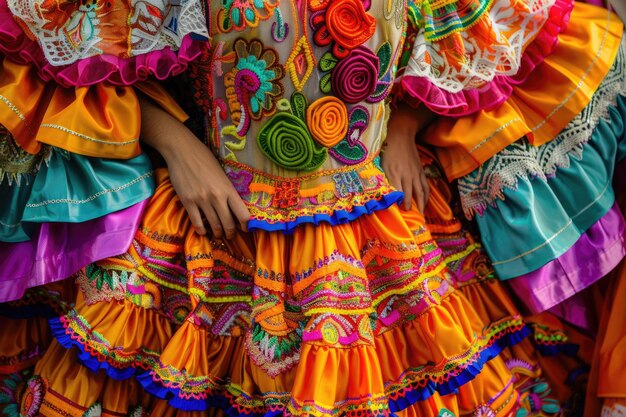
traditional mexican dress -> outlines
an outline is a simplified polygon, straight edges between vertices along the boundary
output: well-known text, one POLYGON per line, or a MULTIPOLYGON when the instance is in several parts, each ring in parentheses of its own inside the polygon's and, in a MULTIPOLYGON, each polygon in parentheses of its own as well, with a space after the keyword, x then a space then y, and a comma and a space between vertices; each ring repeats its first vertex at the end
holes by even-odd
POLYGON ((508 1, 476 1, 425 3, 414 11, 413 54, 408 60, 401 83, 419 97, 416 102, 441 115, 423 134, 424 141, 436 147, 437 155, 449 180, 457 180, 464 211, 468 218, 475 218, 486 250, 500 279, 506 279, 531 312, 540 312, 555 307, 557 312, 580 326, 585 326, 584 320, 560 304, 608 273, 625 255, 624 218, 616 206, 612 182, 615 166, 625 156, 624 129, 624 100, 626 92, 625 49, 622 41, 623 25, 617 16, 606 9, 572 1, 539 0, 528 2, 530 14, 510 13, 508 1))
MULTIPOLYGON (((209 39, 188 73, 197 109, 201 109, 204 141, 215 154, 252 215, 249 232, 227 242, 196 234, 164 168, 155 171, 157 186, 126 253, 95 262, 76 274, 77 294, 70 304, 65 292, 57 303, 62 313, 49 321, 54 340, 35 367, 35 375, 21 386, 19 374, 6 379, 8 388, 18 386, 21 413, 50 416, 115 415, 203 415, 222 412, 232 416, 333 415, 505 416, 514 413, 559 413, 561 409, 541 379, 533 345, 523 338, 531 331, 492 275, 488 260, 450 211, 447 188, 431 202, 429 222, 414 208, 405 212, 395 204, 404 197, 389 185, 380 167, 380 148, 384 141, 392 96, 403 99, 402 80, 396 73, 405 49, 409 6, 403 1, 336 0, 272 1, 205 3, 209 39), (439 241, 448 247, 443 252, 427 228, 439 226, 439 241)), ((39 10, 52 10, 38 1, 26 2, 21 15, 11 9, 19 25, 30 34, 39 33, 39 10)), ((130 16, 147 11, 152 15, 169 15, 172 6, 137 2, 130 3, 130 16)), ((66 37, 79 40, 90 28, 81 19, 73 20, 66 37)), ((543 331, 540 339, 555 347, 563 337, 543 331)), ((179 13, 172 27, 188 27, 189 17, 179 13)), ((105 21, 107 2, 93 10, 97 20, 105 21)), ((144 15, 138 26, 153 28, 154 20, 144 15)), ((171 109, 166 98, 153 93, 159 103, 171 109)), ((100 33, 115 29, 114 24, 99 27, 100 33)))
MULTIPOLYGON (((189 72, 197 108, 201 110, 205 137, 253 215, 249 227, 255 231, 225 243, 195 234, 164 170, 155 172, 158 185, 127 253, 92 264, 77 275, 78 292, 66 282, 32 290, 21 300, 6 306, 0 313, 14 317, 33 294, 63 313, 50 320, 54 341, 49 345, 47 330, 32 324, 29 332, 14 318, 1 330, 3 335, 17 335, 5 373, 36 363, 34 377, 27 371, 7 375, 2 382, 6 411, 55 416, 110 415, 206 415, 221 410, 230 415, 417 415, 432 416, 483 415, 554 415, 579 404, 565 404, 584 363, 572 355, 566 367, 536 355, 537 351, 550 355, 573 350, 575 342, 547 316, 526 324, 494 276, 490 262, 451 206, 454 198, 431 155, 422 150, 434 193, 424 214, 400 211, 394 203, 403 197, 387 184, 378 159, 392 98, 414 100, 395 70, 414 50, 404 39, 408 15, 418 9, 400 2, 339 1, 211 3, 206 9, 210 39, 189 72), (542 376, 541 367, 551 369, 545 376, 555 389, 552 393, 542 376), (521 340, 532 330, 534 340, 521 340)), ((139 11, 168 16, 171 5, 132 3, 130 16, 139 11)), ((36 24, 17 16, 21 26, 36 34, 36 24)), ((151 96, 176 115, 166 96, 151 96)), ((187 27, 182 15, 167 27, 187 27)), ((100 34, 117 26, 100 24, 100 34)), ((518 5, 519 11, 533 17, 533 11, 518 5)), ((86 29, 70 31, 73 40, 86 29)), ((86 27, 80 18, 71 27, 86 27)), ((108 14, 96 12, 102 22, 108 14)), ((39 3, 24 10, 39 10, 39 3)))

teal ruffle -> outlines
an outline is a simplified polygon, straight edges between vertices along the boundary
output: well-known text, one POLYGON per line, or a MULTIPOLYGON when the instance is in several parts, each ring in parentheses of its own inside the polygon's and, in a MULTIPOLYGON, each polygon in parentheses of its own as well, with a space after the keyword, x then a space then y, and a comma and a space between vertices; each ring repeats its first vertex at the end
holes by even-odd
POLYGON ((544 180, 536 178, 519 178, 516 190, 507 189, 503 191, 504 199, 496 201, 495 206, 488 206, 482 215, 476 217, 484 245, 493 262, 497 275, 502 279, 509 279, 534 271, 565 253, 580 237, 590 227, 609 211, 615 200, 612 184, 615 163, 626 156, 626 133, 624 123, 626 119, 626 98, 619 96, 615 107, 609 109, 609 121, 601 120, 595 128, 589 141, 584 145, 582 159, 571 158, 569 167, 559 168, 554 176, 544 180))
POLYGON ((71 153, 58 149, 54 149, 49 159, 43 163, 37 173, 23 178, 19 185, 4 178, 0 185, 0 241, 9 242, 19 242, 29 240, 35 223, 56 222, 78 223, 97 218, 129 207, 148 198, 153 194, 155 186, 150 159, 143 154, 128 160, 119 160, 88 157, 71 153))

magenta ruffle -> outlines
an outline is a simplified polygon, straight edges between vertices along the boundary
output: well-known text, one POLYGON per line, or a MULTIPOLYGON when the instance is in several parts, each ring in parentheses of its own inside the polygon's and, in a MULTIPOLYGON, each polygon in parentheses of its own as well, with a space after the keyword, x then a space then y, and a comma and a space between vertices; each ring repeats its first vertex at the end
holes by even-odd
POLYGON ((207 40, 195 40, 189 35, 185 36, 178 51, 173 51, 169 47, 131 58, 122 58, 110 55, 100 55, 87 58, 66 66, 53 66, 46 59, 38 43, 27 36, 16 22, 9 8, 6 0, 0 0, 0 53, 20 64, 27 64, 34 63, 42 80, 56 82, 64 87, 93 85, 104 81, 117 85, 131 85, 139 81, 146 80, 150 75, 162 81, 171 76, 179 74, 186 70, 188 63, 198 57, 201 53, 201 44, 207 40))
POLYGON ((415 107, 422 103, 434 112, 443 115, 458 117, 469 115, 481 110, 495 108, 504 102, 512 95, 514 86, 523 83, 530 75, 536 67, 542 63, 555 49, 558 43, 558 37, 567 27, 571 12, 574 6, 574 0, 557 0, 550 10, 547 22, 533 41, 525 50, 520 63, 520 69, 515 76, 496 76, 492 81, 477 89, 470 89, 452 93, 439 88, 426 78, 407 75, 402 77, 399 94, 403 100, 415 107))
POLYGON ((127 251, 138 228, 147 200, 127 208, 83 223, 43 223, 30 241, 15 243, 0 242, 0 303, 16 300, 22 297, 25 291, 29 288, 65 279, 90 263, 106 258, 119 255, 127 251))
MULTIPOLYGON (((528 309, 533 314, 542 312, 552 308, 587 288, 610 272, 626 256, 626 223, 619 208, 616 203, 607 213, 582 235, 576 243, 564 254, 535 271, 507 281, 518 298, 528 309)), ((560 311, 560 316, 568 317, 568 321, 577 321, 574 317, 580 314, 573 311, 569 312, 560 311)))

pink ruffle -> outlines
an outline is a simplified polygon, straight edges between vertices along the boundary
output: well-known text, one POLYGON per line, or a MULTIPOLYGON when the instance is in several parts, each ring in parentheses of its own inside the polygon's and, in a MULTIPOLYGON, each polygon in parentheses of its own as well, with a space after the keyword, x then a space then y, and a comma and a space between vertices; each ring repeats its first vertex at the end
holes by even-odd
POLYGON ((185 36, 178 51, 173 51, 169 47, 131 58, 122 58, 110 55, 101 55, 87 58, 66 66, 53 66, 46 59, 38 43, 28 37, 14 19, 6 0, 0 0, 0 53, 20 64, 27 64, 34 63, 42 80, 56 82, 64 87, 93 85, 104 81, 117 85, 131 85, 152 76, 160 80, 182 73, 188 67, 188 63, 200 55, 201 51, 201 43, 207 40, 195 40, 189 35, 185 36))
POLYGON ((533 41, 525 50, 520 63, 520 69, 515 76, 497 76, 490 82, 477 89, 465 90, 453 93, 444 90, 431 83, 427 78, 406 75, 402 78, 400 92, 401 98, 416 108, 421 102, 434 112, 443 115, 458 117, 469 115, 481 110, 494 108, 501 104, 511 96, 514 86, 523 83, 537 66, 541 64, 555 49, 558 43, 558 37, 567 27, 570 15, 574 5, 574 0, 557 0, 550 10, 547 22, 533 41))

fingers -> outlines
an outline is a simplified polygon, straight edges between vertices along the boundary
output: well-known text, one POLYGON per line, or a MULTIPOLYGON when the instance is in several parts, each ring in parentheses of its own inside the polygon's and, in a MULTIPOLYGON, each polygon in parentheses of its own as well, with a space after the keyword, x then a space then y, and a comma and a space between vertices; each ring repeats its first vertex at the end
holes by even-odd
MULTIPOLYGON (((237 231, 237 227, 233 218, 233 216, 230 210, 227 198, 223 198, 216 202, 215 207, 218 216, 220 221, 223 228, 223 234, 226 239, 231 239, 235 237, 237 231)), ((221 238, 222 236, 217 236, 215 237, 221 238)))
POLYGON ((410 176, 406 176, 401 180, 402 184, 402 188, 405 195, 402 205, 405 211, 411 210, 412 201, 413 197, 413 188, 411 184, 415 182, 410 176))
POLYGON ((212 204, 204 204, 202 209, 208 223, 210 227, 215 238, 222 238, 224 231, 224 227, 222 223, 221 218, 214 208, 212 204))
POLYGON ((191 203, 184 204, 186 203, 181 200, 181 202, 185 208, 189 216, 191 222, 194 229, 197 233, 202 235, 206 234, 206 231, 202 217, 198 208, 195 204, 191 203))
POLYGON ((248 232, 247 225, 250 217, 250 213, 240 197, 237 195, 229 198, 228 203, 230 210, 234 216, 238 224, 240 229, 244 232, 248 232))
POLYGON ((420 177, 420 179, 422 186, 424 197, 424 209, 428 202, 430 195, 430 186, 424 170, 422 170, 420 177))

